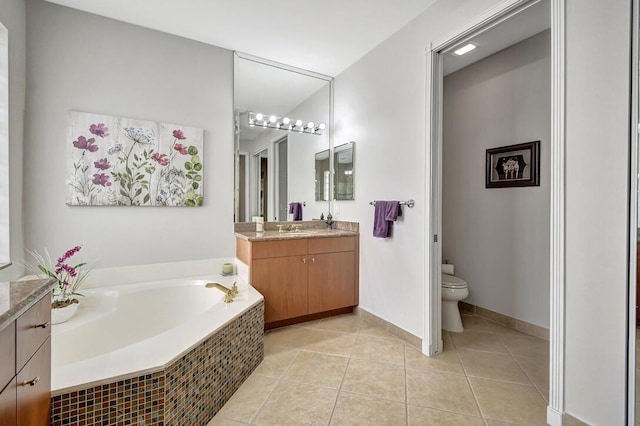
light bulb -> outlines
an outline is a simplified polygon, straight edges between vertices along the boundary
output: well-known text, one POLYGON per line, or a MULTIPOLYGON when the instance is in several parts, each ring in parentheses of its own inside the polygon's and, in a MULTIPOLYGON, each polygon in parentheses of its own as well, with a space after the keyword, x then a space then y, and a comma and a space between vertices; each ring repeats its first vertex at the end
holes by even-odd
POLYGON ((271 115, 269 119, 269 122, 274 123, 275 123, 277 119, 276 116, 272 115, 271 115))
POLYGON ((259 113, 258 112, 255 116, 256 120, 258 121, 262 121, 264 117, 263 114, 259 113))
POLYGON ((325 123, 321 123, 318 125, 318 129, 320 130, 324 130, 326 127, 325 123))
POLYGON ((288 117, 284 117, 282 121, 282 122, 284 125, 288 125, 290 123, 290 119, 288 117))
POLYGON ((306 127, 306 128, 313 129, 314 127, 314 123, 312 122, 308 122, 307 126, 306 127))
POLYGON ((298 126, 302 126, 302 121, 300 120, 296 120, 295 125, 295 126, 300 127, 298 126))

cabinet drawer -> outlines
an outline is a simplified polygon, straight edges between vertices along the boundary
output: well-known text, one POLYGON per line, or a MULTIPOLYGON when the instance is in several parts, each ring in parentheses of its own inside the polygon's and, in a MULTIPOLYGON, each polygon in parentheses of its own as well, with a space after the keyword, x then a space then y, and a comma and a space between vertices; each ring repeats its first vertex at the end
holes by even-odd
POLYGON ((308 250, 308 254, 351 251, 355 251, 356 245, 356 237, 331 237, 329 238, 315 238, 309 239, 308 250))
POLYGON ((19 426, 24 425, 50 425, 51 379, 51 339, 47 338, 41 346, 18 374, 16 378, 17 408, 17 423, 19 426))
POLYGON ((51 307, 51 298, 48 292, 35 304, 27 311, 16 320, 16 372, 21 369, 35 352, 50 335, 51 307))
POLYGON ((10 323, 7 327, 0 331, 0 360, 3 360, 0 363, 0 389, 4 388, 7 384, 15 375, 15 357, 16 353, 15 336, 15 321, 10 323))
POLYGON ((280 257, 302 255, 307 254, 307 239, 290 239, 292 240, 265 241, 253 242, 251 247, 252 255, 252 259, 280 257))
POLYGON ((15 377, 0 393, 0 425, 4 426, 7 425, 16 425, 17 418, 16 411, 17 405, 16 384, 15 377))

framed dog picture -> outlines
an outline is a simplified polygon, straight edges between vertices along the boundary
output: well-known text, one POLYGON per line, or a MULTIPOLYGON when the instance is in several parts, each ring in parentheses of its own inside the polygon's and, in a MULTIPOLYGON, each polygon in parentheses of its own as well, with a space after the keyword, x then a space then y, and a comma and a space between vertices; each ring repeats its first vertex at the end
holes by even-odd
POLYGON ((525 143, 489 149, 486 150, 486 175, 485 188, 498 188, 532 186, 540 186, 540 182, 539 178, 540 172, 540 141, 534 141, 525 143))

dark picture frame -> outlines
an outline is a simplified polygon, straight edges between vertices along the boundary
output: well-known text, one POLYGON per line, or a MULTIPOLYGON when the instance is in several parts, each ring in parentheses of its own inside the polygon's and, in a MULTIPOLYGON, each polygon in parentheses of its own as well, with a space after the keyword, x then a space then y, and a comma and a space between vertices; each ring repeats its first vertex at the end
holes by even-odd
POLYGON ((485 188, 501 188, 535 186, 540 186, 540 141, 534 141, 525 143, 494 148, 486 150, 486 171, 485 188))

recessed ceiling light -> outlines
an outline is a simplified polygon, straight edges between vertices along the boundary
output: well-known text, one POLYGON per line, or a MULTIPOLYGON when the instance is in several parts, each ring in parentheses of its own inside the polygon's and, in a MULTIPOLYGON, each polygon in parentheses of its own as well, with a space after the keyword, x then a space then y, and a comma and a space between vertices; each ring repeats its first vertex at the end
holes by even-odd
POLYGON ((459 56, 463 55, 475 49, 477 47, 473 44, 470 43, 454 51, 455 54, 459 56))

